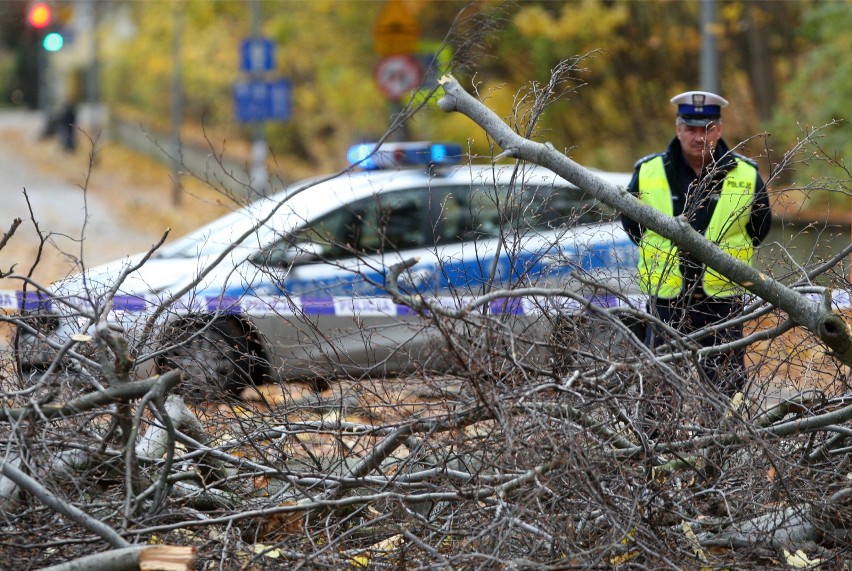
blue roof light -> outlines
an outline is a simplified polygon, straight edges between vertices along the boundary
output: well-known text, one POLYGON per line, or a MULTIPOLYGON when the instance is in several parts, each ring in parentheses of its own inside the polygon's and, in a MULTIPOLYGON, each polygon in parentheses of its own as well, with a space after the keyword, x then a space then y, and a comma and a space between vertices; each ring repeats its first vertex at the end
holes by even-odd
POLYGON ((347 152, 347 159, 349 164, 361 166, 362 168, 369 169, 365 164, 360 164, 358 163, 366 162, 373 163, 368 158, 374 147, 374 145, 368 144, 358 144, 360 145, 355 145, 349 148, 347 152))
POLYGON ((358 166, 365 170, 389 169, 415 165, 453 165, 461 161, 462 149, 460 145, 451 143, 408 142, 402 143, 385 143, 376 150, 376 143, 367 143, 355 145, 348 150, 347 157, 350 164, 358 166))

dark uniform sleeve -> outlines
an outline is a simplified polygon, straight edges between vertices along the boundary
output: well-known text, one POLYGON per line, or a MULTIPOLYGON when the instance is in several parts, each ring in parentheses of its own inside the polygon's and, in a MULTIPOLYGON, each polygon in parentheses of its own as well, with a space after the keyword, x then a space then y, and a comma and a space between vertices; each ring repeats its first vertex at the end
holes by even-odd
POLYGON ((772 215, 766 185, 758 173, 755 192, 752 205, 751 216, 746 228, 755 246, 759 245, 769 233, 772 221, 772 215))

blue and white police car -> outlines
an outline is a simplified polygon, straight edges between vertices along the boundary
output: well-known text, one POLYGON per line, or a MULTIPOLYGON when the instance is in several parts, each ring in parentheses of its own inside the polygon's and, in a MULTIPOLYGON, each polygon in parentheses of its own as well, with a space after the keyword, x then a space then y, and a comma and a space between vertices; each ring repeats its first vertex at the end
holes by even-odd
MULTIPOLYGON (((300 183, 221 218, 149 255, 141 254, 98 267, 53 285, 50 299, 22 299, 26 325, 19 326, 14 344, 22 370, 46 368, 63 348, 83 355, 99 322, 124 331, 137 362, 183 368, 186 377, 219 391, 251 382, 408 369, 428 361, 437 336, 426 315, 394 301, 385 288, 386 269, 402 260, 419 259, 398 280, 402 292, 433 296, 451 305, 495 289, 551 285, 578 290, 596 283, 618 291, 630 291, 638 252, 610 210, 543 167, 509 164, 463 164, 460 145, 410 142, 352 147, 348 156, 356 167, 337 177, 300 183)), ((627 185, 630 173, 597 173, 616 185, 627 185)), ((511 304, 513 314, 536 313, 532 302, 511 304)), ((507 304, 493 303, 490 311, 506 312, 507 304)))

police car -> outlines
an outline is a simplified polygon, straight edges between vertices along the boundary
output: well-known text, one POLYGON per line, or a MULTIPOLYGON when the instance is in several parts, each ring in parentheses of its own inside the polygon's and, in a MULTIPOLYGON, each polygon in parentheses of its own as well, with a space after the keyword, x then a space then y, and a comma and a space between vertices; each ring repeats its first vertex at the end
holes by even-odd
MULTIPOLYGON (((622 291, 628 290, 636 263, 636 249, 607 208, 545 168, 511 164, 462 164, 462 147, 428 142, 354 146, 348 154, 354 167, 340 176, 300 183, 215 221, 149 255, 134 256, 95 268, 54 285, 49 300, 43 296, 22 298, 25 325, 19 327, 14 344, 22 372, 47 367, 63 347, 81 355, 91 348, 98 321, 126 334, 136 361, 163 368, 182 367, 186 377, 217 391, 265 381, 409 369, 434 357, 437 333, 424 312, 396 302, 384 288, 387 269, 402 260, 419 259, 398 279, 401 292, 432 297, 452 307, 491 290, 535 286, 582 288, 597 283, 622 291)), ((542 308, 529 300, 511 304, 492 302, 486 309, 493 313, 533 314, 542 308)), ((627 185, 630 173, 597 173, 616 185, 627 185)))

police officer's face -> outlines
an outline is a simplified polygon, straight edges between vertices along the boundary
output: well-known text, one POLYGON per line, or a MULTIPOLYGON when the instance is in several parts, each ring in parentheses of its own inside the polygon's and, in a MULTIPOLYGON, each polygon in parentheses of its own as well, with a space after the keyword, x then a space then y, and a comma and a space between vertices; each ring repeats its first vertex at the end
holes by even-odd
POLYGON ((678 121, 676 130, 678 141, 679 139, 685 158, 692 164, 705 164, 709 163, 718 142, 722 135, 722 126, 721 122, 717 122, 711 123, 706 126, 691 126, 678 121))

